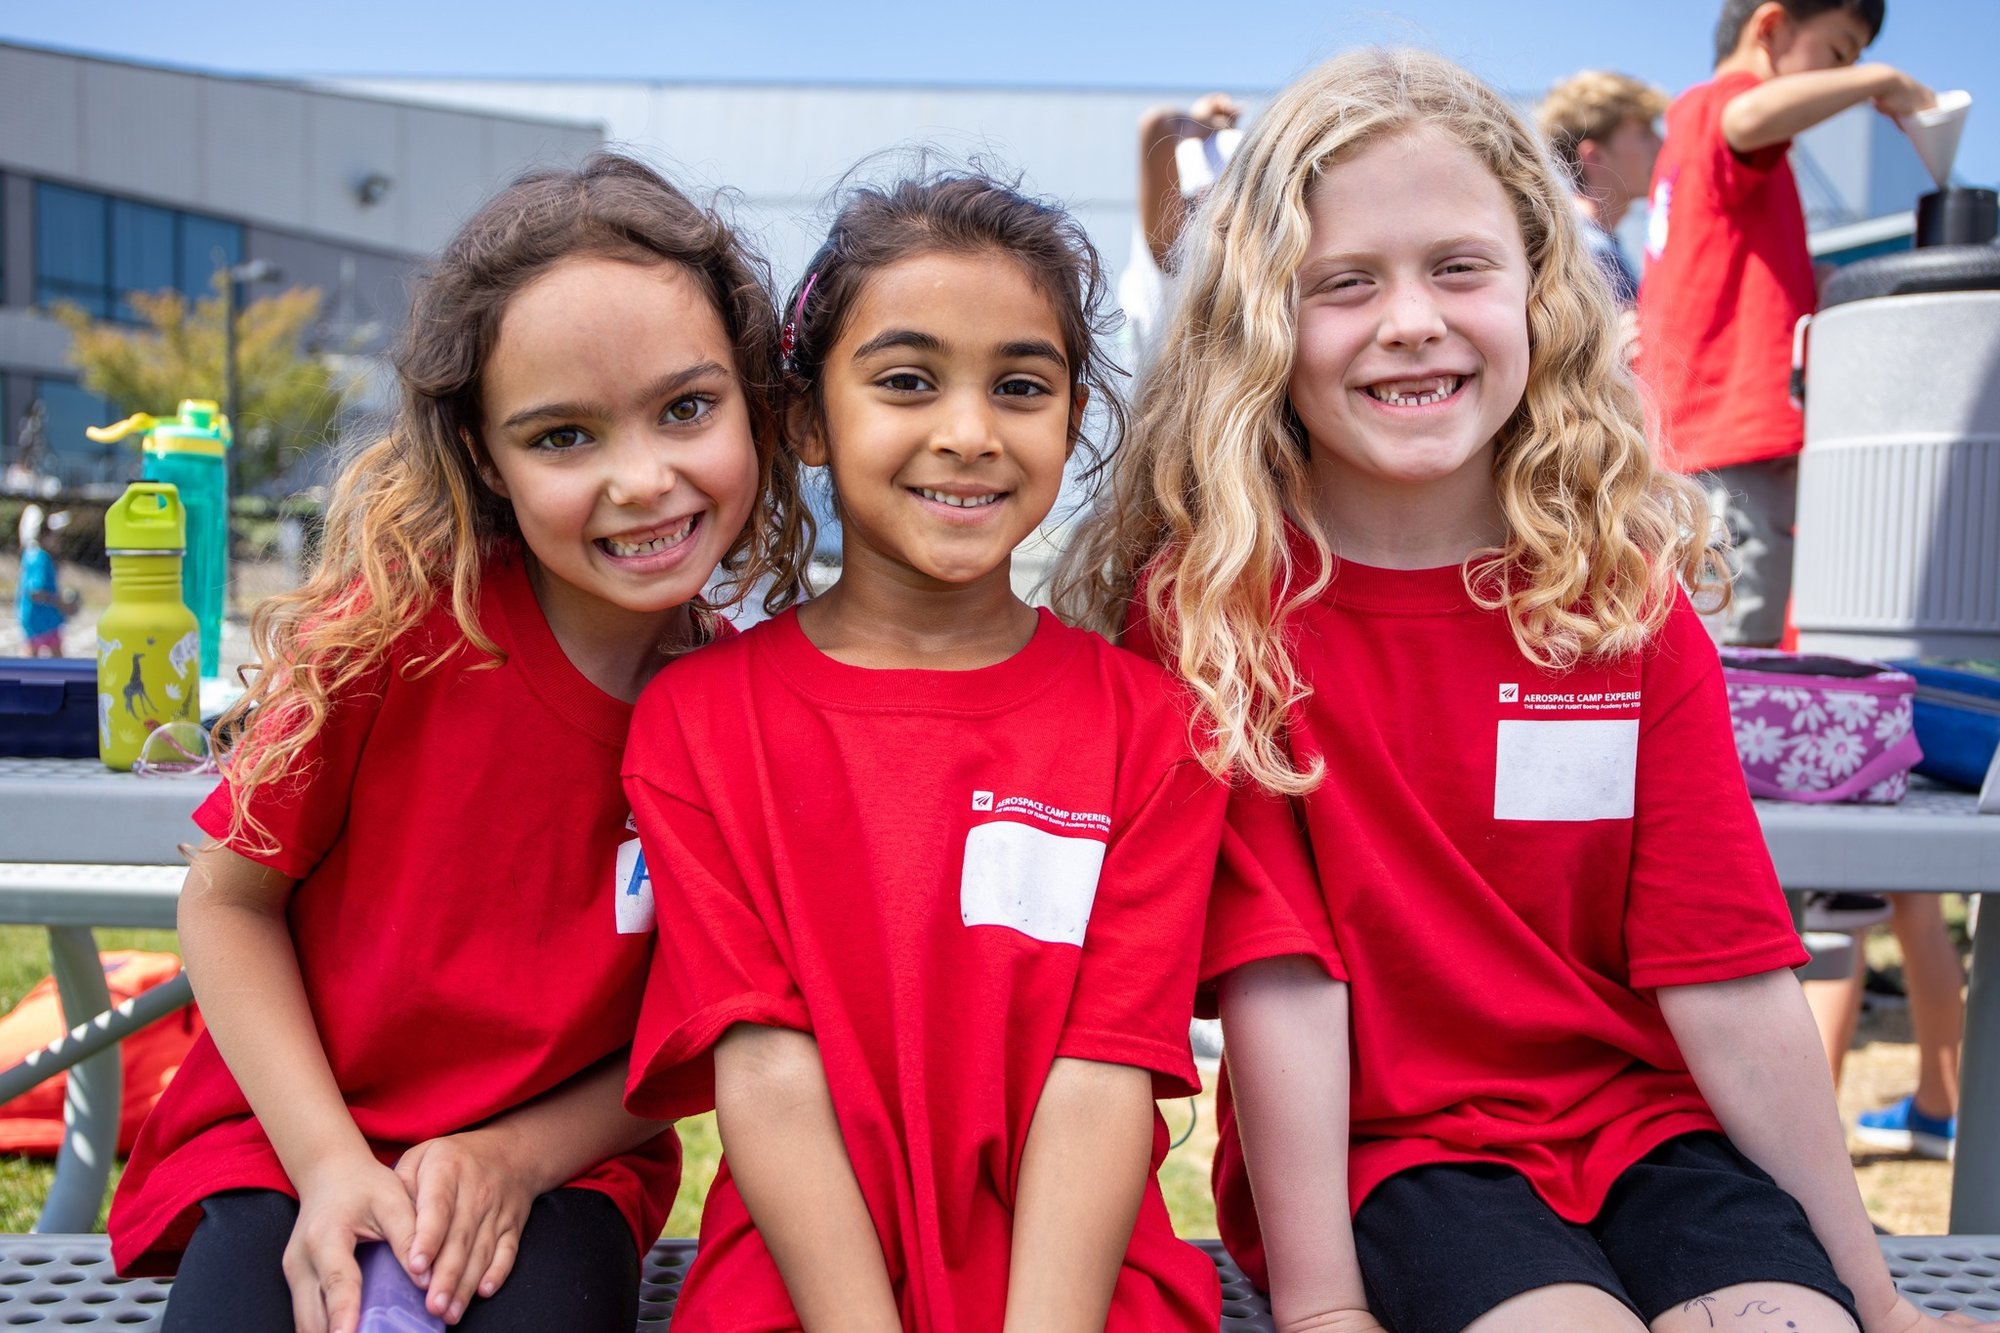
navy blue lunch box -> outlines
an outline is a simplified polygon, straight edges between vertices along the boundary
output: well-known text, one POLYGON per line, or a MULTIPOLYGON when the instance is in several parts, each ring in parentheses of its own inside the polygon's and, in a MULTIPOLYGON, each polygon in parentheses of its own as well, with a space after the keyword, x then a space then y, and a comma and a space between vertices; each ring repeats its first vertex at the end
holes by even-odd
POLYGON ((1958 786, 1979 790, 2000 744, 2000 662, 1928 659, 1900 661, 1894 664, 1916 678, 1913 727, 1925 755, 1914 771, 1958 786))
POLYGON ((57 658, 0 658, 0 755, 20 757, 95 757, 98 752, 97 719, 97 677, 95 659, 57 658))

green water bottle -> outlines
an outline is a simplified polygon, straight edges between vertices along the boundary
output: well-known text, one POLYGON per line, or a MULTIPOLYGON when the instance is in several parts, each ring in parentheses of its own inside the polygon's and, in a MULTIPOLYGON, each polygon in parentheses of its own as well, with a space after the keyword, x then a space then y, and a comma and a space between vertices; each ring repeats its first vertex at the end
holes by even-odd
POLYGON ((169 722, 199 720, 200 634, 195 617, 182 600, 182 562, 185 545, 185 514, 175 485, 142 481, 131 485, 105 514, 105 542, 112 568, 111 601, 98 623, 97 663, 100 757, 113 770, 129 771, 151 731, 169 722))
POLYGON ((142 479, 177 486, 186 521, 186 548, 182 568, 183 599, 200 626, 203 676, 220 677, 220 647, 228 574, 228 509, 226 452, 231 442, 231 426, 212 400, 182 400, 176 417, 156 418, 142 412, 110 427, 87 429, 90 439, 108 443, 138 432, 143 438, 142 479))

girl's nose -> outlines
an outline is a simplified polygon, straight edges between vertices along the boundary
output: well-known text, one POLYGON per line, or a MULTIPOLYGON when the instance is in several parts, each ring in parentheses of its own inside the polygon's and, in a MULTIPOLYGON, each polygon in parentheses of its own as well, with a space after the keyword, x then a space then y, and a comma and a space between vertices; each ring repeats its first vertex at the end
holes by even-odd
POLYGON ((607 463, 606 494, 613 503, 623 506, 645 507, 673 489, 677 481, 677 475, 668 446, 659 440, 629 438, 616 442, 604 455, 607 463))
POLYGON ((952 396, 940 405, 940 415, 931 434, 930 447, 933 452, 951 454, 963 461, 997 455, 1001 450, 992 407, 982 393, 952 396))
POLYGON ((1445 322, 1435 295, 1425 283, 1406 282, 1395 285, 1386 298, 1376 340, 1384 346, 1416 347, 1441 338, 1446 334, 1445 322))

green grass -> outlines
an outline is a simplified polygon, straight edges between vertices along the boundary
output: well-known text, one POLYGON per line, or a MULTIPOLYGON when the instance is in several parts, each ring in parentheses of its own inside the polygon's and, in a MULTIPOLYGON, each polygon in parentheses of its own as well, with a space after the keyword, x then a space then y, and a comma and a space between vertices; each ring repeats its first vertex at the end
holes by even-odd
MULTIPOLYGON (((1208 1167, 1214 1144, 1213 1098, 1205 1093, 1199 1100, 1199 1118, 1190 1140, 1170 1153, 1160 1172, 1161 1186, 1178 1231, 1185 1236, 1215 1235, 1213 1207, 1208 1188, 1208 1167)), ((684 1153, 683 1180, 664 1234, 687 1238, 697 1234, 701 1206, 715 1174, 721 1151, 712 1113, 684 1121, 678 1126, 684 1153)), ((0 1231, 15 1233, 29 1231, 38 1215, 53 1174, 53 1161, 0 1155, 0 1231)), ((0 926, 0 1013, 10 1009, 50 971, 46 932, 34 926, 0 926)), ((99 949, 175 950, 174 932, 102 929, 96 932, 99 949)), ((1170 1132, 1177 1137, 1189 1127, 1189 1103, 1181 1101, 1162 1104, 1170 1132)), ((114 1186, 123 1163, 113 1165, 114 1186)), ((97 1229, 104 1226, 101 1210, 97 1229)))

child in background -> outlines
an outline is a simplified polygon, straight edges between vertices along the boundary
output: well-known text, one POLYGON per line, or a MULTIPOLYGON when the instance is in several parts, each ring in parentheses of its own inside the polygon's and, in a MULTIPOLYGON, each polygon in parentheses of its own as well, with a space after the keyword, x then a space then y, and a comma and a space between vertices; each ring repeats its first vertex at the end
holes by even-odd
MULTIPOLYGON (((1282 93, 1260 119, 1189 235, 1184 296, 1118 471, 1114 500, 1082 536, 1069 584, 1113 621, 1140 595, 1154 635, 1207 705, 1219 764, 1292 796, 1312 860, 1269 818, 1252 835, 1273 874, 1315 865, 1353 998, 1351 1148, 1340 1105, 1320 1102, 1318 1131, 1261 1076, 1253 1100, 1225 1006, 1236 1097, 1216 1158, 1218 1224, 1232 1252, 1272 1293, 1280 1327, 1434 1330, 1851 1330, 1885 1333, 1939 1326, 1896 1294, 1856 1190, 1815 1031, 1790 967, 1803 960, 1735 760, 1718 658, 1682 590, 1712 580, 1698 491, 1651 466, 1636 395, 1618 356, 1614 310, 1546 150, 1504 99, 1440 57, 1370 51, 1332 61, 1282 93), (1365 1303, 1336 1213, 1345 1154, 1365 1303)), ((1301 1020, 1293 1102, 1316 1095, 1342 1042, 1301 1020)))
POLYGON ((1726 0, 1717 28, 1715 78, 1682 94, 1666 111, 1667 135, 1653 174, 1645 274, 1639 294, 1640 372, 1655 400, 1661 456, 1674 470, 1703 476, 1713 512, 1726 523, 1736 553, 1737 577, 1722 636, 1728 644, 1772 646, 1782 637, 1790 592, 1798 459, 1803 443, 1802 418, 1788 391, 1794 326, 1817 305, 1804 213, 1788 158, 1792 137, 1865 100, 1887 115, 1906 115, 1935 102, 1929 89, 1888 64, 1855 62, 1884 24, 1885 0, 1726 0))
POLYGON ((662 664, 724 632, 700 594, 720 562, 744 586, 804 538, 791 513, 761 503, 775 455, 776 316, 761 265, 721 221, 635 161, 599 154, 576 170, 528 174, 484 206, 451 241, 416 297, 396 359, 402 399, 390 433, 348 467, 328 515, 323 562, 307 586, 258 608, 259 672, 230 718, 248 729, 196 821, 215 839, 196 855, 180 905, 181 941, 208 1028, 146 1125, 115 1199, 109 1226, 121 1272, 177 1272, 166 1329, 352 1331, 357 1317, 356 1242, 379 1237, 427 1293, 428 1309, 469 1330, 631 1330, 636 1319, 640 1257, 659 1233, 679 1180, 679 1148, 672 1131, 624 1112, 619 1091, 655 936, 617 769, 634 699, 662 664))
POLYGON ((17 611, 27 657, 62 657, 62 628, 81 603, 75 591, 60 588, 58 541, 71 516, 64 510, 45 517, 40 506, 30 503, 23 508, 19 526, 20 567, 17 611))
POLYGON ((1082 227, 1060 211, 979 175, 949 174, 851 193, 787 309, 788 440, 799 464, 828 467, 844 542, 840 581, 804 606, 666 670, 640 700, 625 766, 628 792, 672 937, 656 954, 626 1100, 635 1113, 668 1118, 715 1106, 724 1153, 674 1320, 677 1331, 843 1328, 930 1333, 1215 1329, 1220 1297, 1212 1263, 1175 1237, 1153 1173, 1167 1146, 1154 1100, 1196 1087, 1187 1033, 1226 793, 1195 761, 1179 692, 1159 669, 1028 606, 1010 590, 1010 553, 1050 512, 1092 399, 1115 430, 1122 416, 1100 345, 1103 281, 1082 227))

